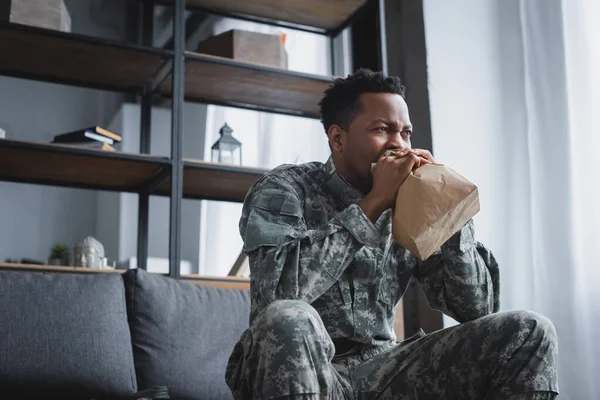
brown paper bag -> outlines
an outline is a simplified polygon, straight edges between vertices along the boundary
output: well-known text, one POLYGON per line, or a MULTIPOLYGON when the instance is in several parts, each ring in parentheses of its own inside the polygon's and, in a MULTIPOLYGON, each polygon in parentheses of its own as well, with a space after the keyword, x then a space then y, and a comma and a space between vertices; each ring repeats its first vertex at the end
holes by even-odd
POLYGON ((465 225, 480 209, 478 190, 476 186, 460 175, 443 164, 429 164, 416 169, 410 174, 399 188, 395 206, 393 211, 392 232, 394 240, 407 249, 421 260, 425 260, 440 248, 448 239, 465 225))

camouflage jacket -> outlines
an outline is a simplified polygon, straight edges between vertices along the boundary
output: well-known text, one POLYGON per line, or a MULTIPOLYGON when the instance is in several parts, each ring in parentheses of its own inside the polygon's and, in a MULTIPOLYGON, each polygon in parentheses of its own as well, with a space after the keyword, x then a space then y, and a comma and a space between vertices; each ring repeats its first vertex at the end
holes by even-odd
POLYGON ((472 221, 445 243, 438 252, 423 263, 394 241, 391 235, 391 211, 387 211, 373 224, 356 203, 364 196, 338 174, 331 158, 325 164, 316 162, 300 165, 283 165, 267 173, 252 186, 245 200, 239 226, 244 243, 244 252, 248 255, 251 273, 251 322, 264 307, 275 300, 287 299, 302 300, 312 305, 320 315, 332 339, 344 338, 369 347, 395 341, 393 327, 395 308, 411 276, 415 276, 423 287, 430 305, 461 322, 474 319, 497 311, 499 306, 498 267, 491 253, 480 243, 475 241, 472 221))

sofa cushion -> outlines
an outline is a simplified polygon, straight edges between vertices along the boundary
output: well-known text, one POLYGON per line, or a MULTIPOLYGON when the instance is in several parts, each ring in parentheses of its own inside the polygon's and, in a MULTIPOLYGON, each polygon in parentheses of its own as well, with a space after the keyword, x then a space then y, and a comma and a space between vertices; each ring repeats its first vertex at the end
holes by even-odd
POLYGON ((131 395, 137 391, 130 335, 127 319, 123 278, 117 273, 79 274, 62 273, 52 274, 38 272, 0 271, 0 391, 25 397, 32 396, 71 398, 87 398, 131 395))
POLYGON ((126 272, 124 276, 137 377, 139 390, 158 385, 166 385, 172 399, 196 399, 209 400, 232 399, 231 393, 225 382, 225 367, 232 349, 249 323, 250 298, 247 291, 220 289, 177 280, 135 269, 126 272))

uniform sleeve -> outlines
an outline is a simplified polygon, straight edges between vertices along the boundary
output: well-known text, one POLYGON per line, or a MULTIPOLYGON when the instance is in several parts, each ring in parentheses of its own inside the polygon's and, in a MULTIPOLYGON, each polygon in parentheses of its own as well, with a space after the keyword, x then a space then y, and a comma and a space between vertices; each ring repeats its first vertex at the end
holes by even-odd
POLYGON ((310 303, 324 293, 337 281, 353 259, 355 255, 363 246, 376 244, 379 239, 379 233, 374 225, 365 215, 359 205, 350 205, 328 221, 314 229, 308 229, 305 221, 303 203, 297 193, 285 183, 270 181, 262 183, 246 200, 240 223, 240 231, 244 244, 244 252, 249 256, 250 268, 253 285, 261 297, 260 301, 266 303, 280 299, 297 299, 310 303))
POLYGON ((470 221, 444 244, 439 252, 422 262, 417 262, 413 273, 420 283, 431 307, 445 313, 461 323, 484 316, 499 310, 499 272, 498 265, 492 253, 482 244, 475 240, 473 222, 470 221))

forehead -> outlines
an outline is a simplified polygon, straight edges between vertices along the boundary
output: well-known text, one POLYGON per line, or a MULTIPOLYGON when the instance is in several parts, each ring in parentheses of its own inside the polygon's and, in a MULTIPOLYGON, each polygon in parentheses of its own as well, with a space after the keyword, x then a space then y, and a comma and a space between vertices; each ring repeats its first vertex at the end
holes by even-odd
POLYGON ((411 123, 410 122, 408 107, 404 99, 399 94, 385 93, 363 93, 360 98, 362 106, 360 116, 366 119, 375 119, 379 118, 391 121, 396 121, 405 124, 411 123))

